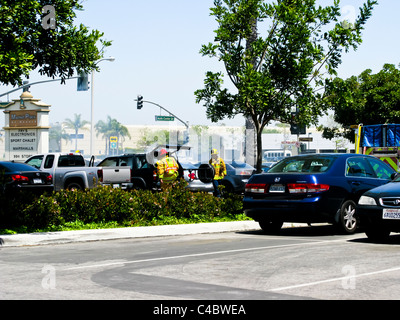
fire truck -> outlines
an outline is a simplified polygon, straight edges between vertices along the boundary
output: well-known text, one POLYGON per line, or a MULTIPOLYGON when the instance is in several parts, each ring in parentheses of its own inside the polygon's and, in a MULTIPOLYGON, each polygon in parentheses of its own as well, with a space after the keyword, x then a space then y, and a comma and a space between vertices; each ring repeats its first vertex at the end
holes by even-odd
POLYGON ((400 124, 379 124, 377 125, 363 125, 351 126, 356 130, 355 135, 356 139, 355 148, 355 152, 361 154, 371 155, 376 157, 388 164, 400 173, 400 124))

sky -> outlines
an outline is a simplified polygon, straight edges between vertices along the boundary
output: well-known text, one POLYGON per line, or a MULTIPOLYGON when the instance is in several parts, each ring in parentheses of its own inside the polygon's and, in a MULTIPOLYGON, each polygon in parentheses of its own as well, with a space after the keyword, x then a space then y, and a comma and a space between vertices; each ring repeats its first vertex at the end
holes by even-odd
MULTIPOLYGON (((141 110, 137 110, 135 100, 139 94, 146 100, 160 105, 191 125, 216 125, 206 118, 205 109, 201 104, 196 104, 194 91, 203 88, 206 71, 224 71, 223 66, 216 60, 201 56, 199 52, 201 45, 213 41, 217 25, 209 10, 213 5, 213 0, 150 0, 146 1, 132 0, 83 0, 84 11, 77 13, 76 23, 82 23, 91 29, 96 29, 104 33, 104 38, 112 41, 112 46, 106 49, 105 57, 115 57, 115 62, 103 61, 99 63, 100 71, 94 74, 94 84, 90 85, 94 91, 94 122, 105 120, 109 115, 125 125, 162 125, 167 123, 155 122, 155 115, 168 115, 155 106, 145 103, 141 110)), ((347 78, 369 69, 376 73, 380 71, 385 63, 400 65, 400 43, 398 37, 400 4, 400 0, 379 0, 379 4, 375 9, 363 33, 363 42, 357 51, 344 54, 338 72, 338 77, 347 78)), ((73 119, 75 114, 81 114, 84 120, 90 121, 91 113, 91 92, 78 92, 76 80, 68 80, 65 85, 55 82, 31 86, 32 95, 51 105, 50 123, 62 122, 67 118, 73 119)), ((343 18, 353 19, 364 0, 342 0, 340 5, 342 9, 343 18)), ((222 120, 219 124, 239 126, 244 125, 244 117, 238 116, 231 120, 222 120)), ((29 82, 49 80, 33 71, 30 76, 29 82)), ((12 87, 0 85, 0 94, 9 91, 12 87)), ((9 95, 9 100, 18 99, 21 91, 9 95)), ((0 127, 4 126, 4 117, 0 117, 0 127)), ((320 0, 325 3, 333 3, 333 0, 320 0)), ((6 101, 8 97, 1 97, 0 101, 6 101)), ((182 125, 177 120, 174 125, 182 125)))

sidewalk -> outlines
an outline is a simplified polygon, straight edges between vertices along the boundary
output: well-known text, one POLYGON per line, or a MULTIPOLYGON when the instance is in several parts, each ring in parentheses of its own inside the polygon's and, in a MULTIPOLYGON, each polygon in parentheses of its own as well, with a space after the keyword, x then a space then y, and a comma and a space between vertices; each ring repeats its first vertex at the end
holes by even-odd
POLYGON ((259 230, 260 228, 257 222, 253 221, 239 221, 235 222, 227 222, 207 223, 159 226, 138 227, 107 229, 82 230, 76 231, 68 231, 24 234, 6 235, 0 235, 0 247, 8 247, 31 246, 57 244, 92 241, 123 239, 139 238, 165 236, 184 235, 207 233, 232 232, 242 231, 259 230))

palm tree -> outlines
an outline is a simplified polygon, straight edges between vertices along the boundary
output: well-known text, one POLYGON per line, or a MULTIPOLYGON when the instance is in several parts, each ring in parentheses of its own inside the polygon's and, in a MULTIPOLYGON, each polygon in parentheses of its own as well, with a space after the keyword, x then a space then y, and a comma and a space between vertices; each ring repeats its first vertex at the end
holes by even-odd
POLYGON ((123 142, 126 136, 127 137, 131 138, 127 128, 115 119, 114 119, 109 116, 107 116, 107 121, 105 122, 101 120, 96 123, 95 128, 97 132, 96 137, 100 134, 102 135, 103 139, 107 140, 106 141, 106 154, 109 154, 110 146, 110 137, 115 136, 118 138, 118 142, 117 149, 119 146, 119 142, 121 141, 121 137, 123 142))
POLYGON ((66 133, 65 129, 59 124, 57 122, 57 124, 51 127, 49 131, 49 141, 55 140, 57 146, 57 150, 61 151, 61 142, 64 138, 65 141, 70 141, 70 135, 66 133))
POLYGON ((69 119, 69 118, 64 121, 64 124, 66 128, 73 129, 75 130, 75 150, 78 150, 77 143, 78 138, 78 134, 79 130, 88 130, 88 129, 84 127, 88 124, 90 124, 90 122, 85 120, 81 120, 81 114, 74 114, 74 120, 69 119))

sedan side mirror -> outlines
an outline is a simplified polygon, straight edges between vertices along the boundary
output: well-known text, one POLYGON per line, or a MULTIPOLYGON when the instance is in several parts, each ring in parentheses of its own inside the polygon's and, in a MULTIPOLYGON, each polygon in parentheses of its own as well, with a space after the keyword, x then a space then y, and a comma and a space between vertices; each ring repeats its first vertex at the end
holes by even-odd
POLYGON ((395 180, 399 175, 399 173, 395 172, 396 173, 392 173, 391 176, 391 180, 395 180))

